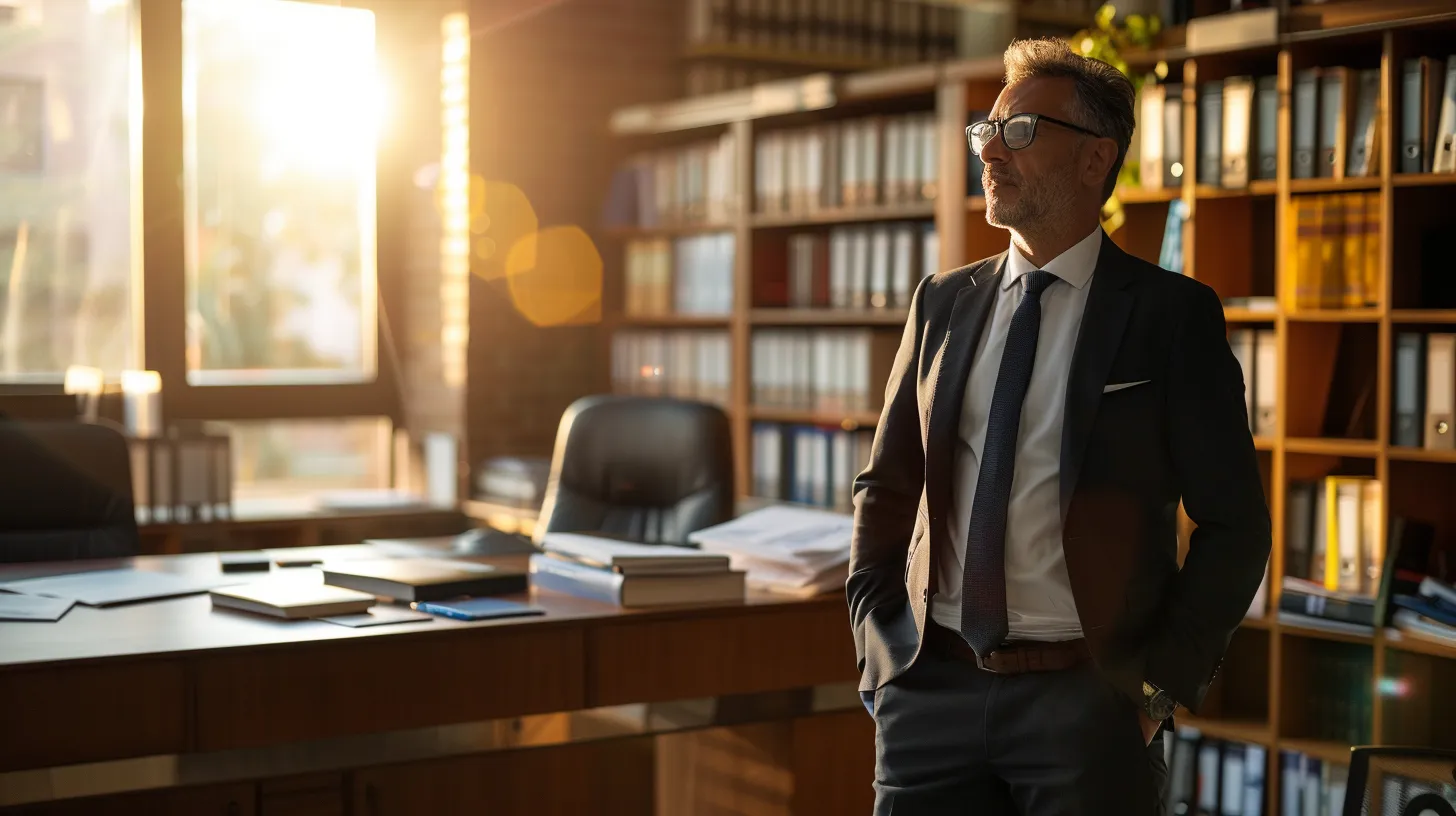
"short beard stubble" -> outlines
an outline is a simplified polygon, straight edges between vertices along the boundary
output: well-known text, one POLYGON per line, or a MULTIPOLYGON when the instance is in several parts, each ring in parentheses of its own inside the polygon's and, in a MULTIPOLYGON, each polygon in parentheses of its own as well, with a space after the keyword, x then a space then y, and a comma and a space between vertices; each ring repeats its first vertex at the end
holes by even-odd
POLYGON ((1002 173, 992 173, 989 164, 983 171, 983 186, 987 191, 986 220, 990 225, 1032 235, 1056 231, 1072 212, 1075 194, 1070 173, 1051 173, 1035 181, 1002 173), (1009 201, 995 192, 997 180, 1008 182, 1016 188, 1009 201))

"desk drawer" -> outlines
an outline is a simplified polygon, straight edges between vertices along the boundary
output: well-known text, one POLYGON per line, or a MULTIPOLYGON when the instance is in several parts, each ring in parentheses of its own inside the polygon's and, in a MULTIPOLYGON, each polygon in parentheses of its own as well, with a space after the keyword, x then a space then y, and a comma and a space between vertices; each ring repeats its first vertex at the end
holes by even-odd
POLYGON ((300 644, 286 648, 246 651, 199 658, 196 672, 197 749, 203 752, 575 709, 584 704, 582 630, 568 626, 464 627, 428 635, 362 637, 346 642, 300 644))
POLYGON ((588 632, 590 706, 610 705, 789 689, 856 680, 855 655, 847 610, 844 604, 813 601, 766 606, 747 606, 687 612, 675 617, 647 615, 604 621, 588 632))
POLYGON ((42 669, 17 669, 0 673, 0 772, 180 752, 186 748, 186 699, 183 668, 180 662, 146 661, 91 665, 55 666, 42 669))

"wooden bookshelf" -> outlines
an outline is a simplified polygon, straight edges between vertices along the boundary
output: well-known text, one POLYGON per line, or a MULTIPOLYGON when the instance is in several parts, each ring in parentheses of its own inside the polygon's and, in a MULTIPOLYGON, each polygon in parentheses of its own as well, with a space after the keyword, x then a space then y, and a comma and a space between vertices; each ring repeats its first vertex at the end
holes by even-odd
POLYGON ((1234 307, 1225 307, 1225 320, 1229 323, 1268 323, 1277 320, 1277 312, 1269 310, 1234 307))
POLYGON ((1264 196, 1273 196, 1278 193, 1277 182, 1270 180, 1254 180, 1245 188, 1226 188, 1205 184, 1197 184, 1195 188, 1195 197, 1199 199, 1214 199, 1237 198, 1264 196))
POLYGON ((1118 199, 1124 204, 1167 203, 1180 198, 1183 194, 1182 189, 1172 187, 1160 188, 1124 187, 1117 190, 1118 199))
POLYGON ((1218 739, 1271 747, 1274 743, 1273 731, 1268 722, 1259 720, 1217 719, 1195 716, 1180 708, 1175 714, 1175 721, 1180 725, 1184 725, 1197 729, 1205 735, 1218 739))
POLYGON ((1289 179, 1289 192, 1296 194, 1312 194, 1357 191, 1372 191, 1381 189, 1380 178, 1361 177, 1340 179, 1330 178, 1289 179))
POLYGON ((730 325, 731 317, 726 315, 690 315, 671 313, 664 314, 649 314, 615 315, 610 318, 610 326, 614 328, 709 328, 726 329, 730 325))
POLYGON ((751 225, 756 228, 780 228, 903 220, 922 220, 935 218, 935 208, 933 202, 838 208, 830 210, 813 211, 794 214, 755 214, 751 219, 751 225))
POLYGON ((1398 309, 1391 312, 1391 322, 1398 324, 1408 323, 1413 324, 1456 324, 1456 309, 1425 310, 1421 309, 1398 309))
POLYGON ((812 71, 856 72, 877 70, 887 66, 878 61, 840 55, 761 47, 747 44, 726 43, 696 43, 685 49, 683 56, 687 59, 717 59, 796 68, 812 71))
POLYGON ((902 309, 852 310, 839 309, 769 308, 756 308, 749 314, 749 322, 754 325, 777 326, 903 326, 907 318, 908 312, 902 309))
POLYGON ((864 428, 874 429, 879 419, 879 412, 864 412, 830 413, 816 411, 762 407, 754 407, 751 412, 752 419, 757 421, 804 425, 829 426, 836 426, 846 430, 854 430, 864 428))
POLYGON ((1302 739, 1288 739, 1282 738, 1277 741, 1280 750, 1295 751, 1309 755, 1321 760, 1338 764, 1349 764, 1351 746, 1328 740, 1302 739))
POLYGON ((1286 310, 1284 315, 1287 320, 1295 322, 1349 323, 1375 323, 1380 321, 1382 315, 1378 309, 1304 309, 1300 310, 1286 310))
POLYGON ((638 226, 612 226, 605 229, 605 236, 620 241, 685 236, 719 233, 733 230, 736 225, 732 223, 699 222, 697 223, 669 223, 644 227, 638 226))
POLYGON ((1340 457, 1378 457, 1382 451, 1378 442, 1371 440, 1339 439, 1329 438, 1308 438, 1293 437, 1284 439, 1283 445, 1285 452, 1340 457))
POLYGON ((1416 187, 1456 185, 1456 173, 1399 173, 1392 176, 1392 185, 1397 188, 1404 187, 1416 187))
MULTIPOLYGON (((1454 330, 1456 308, 1429 308, 1405 286, 1418 263, 1409 242, 1416 229, 1448 226, 1456 242, 1456 208, 1441 206, 1445 186, 1456 186, 1456 175, 1397 174, 1400 61, 1414 55, 1442 56, 1456 52, 1456 14, 1436 14, 1420 26, 1384 8, 1368 19, 1332 6, 1306 12, 1277 46, 1196 56, 1174 46, 1155 53, 1168 64, 1169 80, 1183 82, 1183 156, 1197 156, 1198 84, 1238 75, 1277 77, 1278 175, 1235 190, 1199 181, 1195 160, 1176 188, 1118 190, 1127 221, 1112 237, 1126 250, 1156 263, 1171 202, 1182 201, 1188 209, 1182 236, 1184 274, 1207 283, 1224 298, 1275 297, 1273 311, 1230 307, 1224 312, 1231 329, 1252 325, 1272 328, 1276 336, 1278 365, 1276 433, 1255 439, 1275 530, 1267 614, 1241 624, 1218 682, 1229 686, 1203 714, 1179 719, 1218 738, 1268 746, 1268 813, 1279 813, 1280 750, 1300 751, 1327 761, 1348 762, 1350 744, 1310 737, 1314 691, 1332 682, 1315 671, 1313 654, 1333 650, 1367 665, 1372 687, 1400 681, 1415 690, 1403 696, 1371 692, 1370 741, 1377 744, 1427 744, 1453 749, 1456 739, 1418 725, 1450 711, 1429 688, 1456 679, 1456 648, 1405 632, 1350 633, 1281 620, 1276 613, 1285 566, 1287 494, 1291 482, 1353 466, 1382 484, 1380 547, 1396 514, 1442 513, 1438 546, 1456 534, 1456 521, 1441 504, 1456 494, 1456 452, 1391 446, 1394 337, 1398 330, 1454 330), (1379 197, 1378 284, 1374 305, 1354 309, 1294 310, 1284 295, 1292 278, 1292 204, 1297 197, 1370 192, 1379 197), (1381 69, 1381 90, 1377 119, 1380 172, 1369 177, 1292 179, 1292 85, 1296 70, 1332 65, 1381 69), (1327 342, 1349 333, 1369 360, 1370 430, 1344 439, 1321 431, 1321 416, 1330 410, 1329 382, 1336 374, 1336 359, 1327 342), (1348 21, 1349 28, 1335 28, 1319 20, 1348 21)), ((844 415, 770 409, 749 405, 749 338, 755 328, 773 326, 878 326, 889 332, 902 324, 903 312, 753 309, 752 261, 765 229, 906 218, 934 219, 942 270, 1004 251, 1006 234, 985 224, 985 198, 967 195, 964 127, 968 111, 989 109, 1001 88, 1001 62, 982 59, 938 65, 934 104, 939 121, 939 179, 934 202, 853 212, 767 217, 744 211, 737 216, 736 310, 730 324, 735 346, 734 423, 741 495, 750 490, 750 424, 766 422, 873 429, 877 410, 844 415)), ((753 133, 781 126, 774 116, 735 123, 745 141, 740 154, 751 165, 753 133)), ((863 115, 865 106, 786 115, 821 120, 863 115)), ((1397 0, 1393 5, 1427 9, 1426 0, 1397 0)), ((751 168, 739 168, 745 190, 751 190, 751 168)), ((888 95, 885 110, 901 110, 888 95)))

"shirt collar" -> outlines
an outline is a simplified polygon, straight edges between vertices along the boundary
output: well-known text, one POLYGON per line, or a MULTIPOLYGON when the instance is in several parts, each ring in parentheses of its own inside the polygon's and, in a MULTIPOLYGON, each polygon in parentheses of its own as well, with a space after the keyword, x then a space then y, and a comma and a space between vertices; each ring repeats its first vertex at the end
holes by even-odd
MULTIPOLYGON (((1086 237, 1047 263, 1042 269, 1080 290, 1090 281, 1100 254, 1103 231, 1100 225, 1086 237)), ((1008 252, 1005 271, 1001 285, 1002 290, 1010 289, 1024 274, 1037 269, 1020 251, 1013 242, 1008 252)))

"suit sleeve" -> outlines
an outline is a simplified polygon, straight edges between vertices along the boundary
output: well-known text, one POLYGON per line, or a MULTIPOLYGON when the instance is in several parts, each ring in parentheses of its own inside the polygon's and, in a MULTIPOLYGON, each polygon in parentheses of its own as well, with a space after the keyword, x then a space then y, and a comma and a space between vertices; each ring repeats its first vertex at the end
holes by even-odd
POLYGON ((854 517, 848 578, 846 588, 859 668, 863 672, 865 657, 864 621, 872 609, 887 604, 905 602, 907 595, 904 580, 907 554, 922 491, 924 476, 924 461, 918 400, 918 366, 924 297, 929 278, 918 285, 885 389, 884 403, 872 445, 869 464, 854 482, 854 517))
POLYGON ((1262 580, 1271 549, 1271 522, 1249 425, 1242 372, 1228 342, 1222 306, 1213 290, 1199 285, 1183 319, 1174 331, 1168 398, 1171 456, 1186 512, 1196 525, 1184 563, 1172 582, 1161 627, 1149 643, 1143 676, 1195 713, 1202 702, 1235 629, 1240 624, 1262 580))

